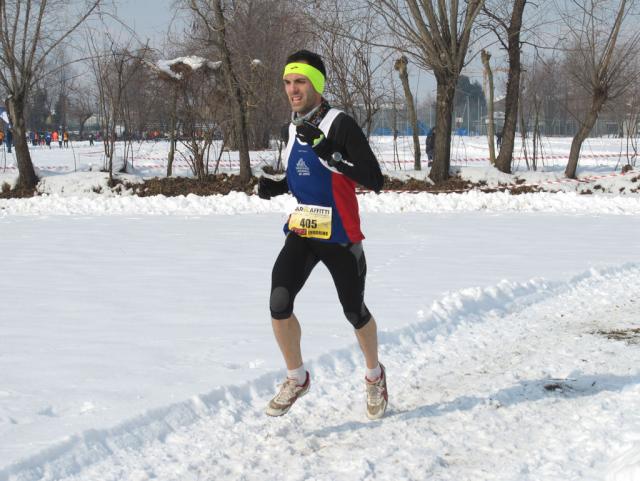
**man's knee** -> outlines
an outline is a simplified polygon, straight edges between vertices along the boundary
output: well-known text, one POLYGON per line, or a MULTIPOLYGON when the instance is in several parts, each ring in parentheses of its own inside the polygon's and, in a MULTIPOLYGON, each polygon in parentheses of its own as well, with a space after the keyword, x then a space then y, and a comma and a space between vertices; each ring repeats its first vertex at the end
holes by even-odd
POLYGON ((361 242, 353 244, 350 248, 351 253, 353 254, 356 260, 358 272, 358 276, 366 275, 366 259, 364 253, 363 247, 361 242))
POLYGON ((270 309, 272 318, 280 320, 289 318, 293 312, 293 308, 291 300, 291 296, 288 289, 284 287, 275 287, 272 291, 270 298, 270 309))
POLYGON ((366 325, 370 320, 372 316, 363 301, 359 309, 349 310, 345 309, 344 313, 348 321, 352 324, 355 329, 360 329, 366 325))

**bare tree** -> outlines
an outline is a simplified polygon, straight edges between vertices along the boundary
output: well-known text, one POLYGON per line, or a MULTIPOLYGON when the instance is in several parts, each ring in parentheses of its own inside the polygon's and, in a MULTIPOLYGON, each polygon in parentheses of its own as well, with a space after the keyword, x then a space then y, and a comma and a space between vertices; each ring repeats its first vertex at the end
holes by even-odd
MULTIPOLYGON (((525 120, 524 107, 523 97, 527 91, 528 83, 526 78, 523 78, 520 87, 520 94, 519 103, 520 107, 518 111, 518 118, 520 126, 521 141, 522 151, 527 167, 527 169, 531 169, 529 159, 527 145, 527 125, 525 120)), ((536 170, 534 162, 533 170, 536 170)))
POLYGON ((183 157, 198 180, 204 180, 209 173, 209 160, 215 134, 219 127, 217 123, 212 120, 216 117, 216 111, 221 105, 220 99, 221 94, 215 83, 211 81, 211 75, 204 69, 200 69, 191 74, 181 86, 180 90, 181 96, 180 108, 178 114, 180 118, 183 135, 181 142, 185 149, 183 157))
POLYGON ((545 155, 543 139, 543 135, 566 135, 569 121, 568 114, 569 104, 581 105, 585 103, 584 96, 576 97, 575 91, 570 96, 566 72, 554 56, 547 58, 536 55, 532 61, 527 63, 521 74, 520 83, 519 116, 521 123, 522 144, 528 169, 537 170, 538 166, 545 164, 545 155))
MULTIPOLYGON (((195 177, 202 181, 209 173, 209 155, 215 136, 221 125, 216 121, 219 117, 218 111, 223 104, 224 90, 220 84, 218 75, 222 62, 212 62, 200 57, 192 56, 160 61, 156 64, 146 63, 153 71, 172 90, 172 112, 171 129, 175 129, 179 118, 182 134, 181 142, 187 152, 180 153, 190 167, 195 177)), ((170 135, 171 146, 170 150, 169 167, 173 161, 174 143, 174 136, 170 135)), ((170 166, 167 175, 171 175, 170 166)))
POLYGON ((114 156, 117 137, 124 134, 125 145, 123 160, 122 171, 126 171, 127 154, 130 150, 126 144, 131 141, 127 137, 131 132, 129 102, 127 87, 142 68, 142 61, 146 48, 136 52, 131 45, 134 40, 131 36, 126 40, 124 45, 119 45, 119 41, 106 32, 102 38, 103 43, 99 44, 100 38, 90 31, 87 36, 87 46, 90 53, 90 61, 95 80, 98 93, 98 103, 101 132, 105 155, 105 163, 104 168, 109 174, 110 181, 113 182, 114 156))
POLYGON ((148 63, 151 51, 148 44, 132 50, 129 54, 129 59, 126 63, 122 98, 122 118, 124 149, 123 162, 120 172, 127 172, 128 162, 133 168, 134 156, 134 143, 140 139, 147 123, 146 118, 152 104, 157 102, 157 89, 153 93, 147 86, 153 85, 150 73, 144 66, 148 63))
POLYGON ((402 49, 410 55, 420 65, 427 69, 432 70, 437 82, 436 149, 434 162, 429 177, 437 183, 449 179, 453 101, 459 76, 464 65, 475 20, 485 0, 468 0, 464 2, 457 0, 368 0, 369 5, 384 19, 402 49))
POLYGON ((493 73, 490 64, 491 55, 487 50, 482 50, 481 55, 482 62, 484 66, 484 70, 488 83, 488 113, 487 132, 489 151, 490 161, 493 166, 496 162, 495 153, 495 146, 494 139, 495 135, 494 126, 494 88, 493 73))
POLYGON ((393 141, 394 153, 393 160, 394 168, 396 168, 396 164, 398 170, 402 170, 402 165, 399 154, 398 147, 398 108, 397 91, 395 82, 392 82, 392 94, 391 101, 392 111, 391 128, 393 137, 393 141))
POLYGON ((169 142, 170 142, 167 160, 167 167, 166 176, 171 177, 173 173, 173 165, 177 140, 178 114, 178 102, 180 94, 182 78, 171 75, 164 74, 155 68, 153 69, 159 76, 160 80, 164 85, 164 89, 169 92, 170 101, 169 114, 169 142))
POLYGON ((606 0, 588 0, 584 2, 574 2, 578 12, 566 12, 565 19, 568 27, 569 47, 567 54, 567 65, 571 78, 577 87, 589 93, 590 99, 588 111, 579 120, 580 127, 572 142, 565 175, 570 178, 575 178, 582 144, 589 134, 606 102, 622 94, 637 80, 637 74, 633 75, 630 69, 637 57, 640 43, 640 32, 635 28, 620 44, 619 39, 625 19, 627 19, 633 0, 623 0, 616 2, 615 16, 610 17, 613 2, 606 0), (614 18, 613 23, 610 27, 606 24, 608 18, 614 18))
POLYGON ((409 85, 407 65, 408 65, 408 60, 406 56, 402 56, 394 62, 394 67, 400 77, 405 96, 405 104, 408 110, 413 133, 414 155, 414 170, 421 170, 421 160, 420 162, 421 152, 419 137, 417 115, 412 92, 409 85))
MULTIPOLYGON (((253 0, 235 3, 233 14, 228 16, 227 37, 229 48, 232 52, 233 65, 247 104, 247 124, 249 132, 249 144, 251 148, 260 149, 269 147, 271 139, 279 137, 281 125, 288 120, 290 110, 282 86, 282 75, 285 59, 294 49, 306 47, 316 38, 320 38, 310 25, 309 18, 304 15, 304 11, 295 5, 295 0, 253 0)), ((208 51, 205 56, 215 58, 208 51)))
POLYGON ((0 6, 0 82, 7 95, 6 101, 12 122, 19 175, 17 188, 32 189, 37 183, 37 178, 31 159, 26 140, 25 106, 32 89, 39 76, 43 75, 45 62, 50 53, 63 43, 98 7, 101 0, 75 2, 71 0, 1 0, 0 6), (80 12, 74 16, 73 11, 80 12), (74 10, 74 5, 80 8, 74 10))
POLYGON ((313 35, 317 40, 317 46, 324 59, 328 73, 326 95, 356 120, 368 138, 371 134, 375 116, 387 101, 390 81, 387 71, 387 64, 393 50, 376 47, 383 32, 383 26, 375 12, 358 3, 347 0, 332 0, 307 6, 306 13, 313 23, 313 35))
POLYGON ((238 73, 233 62, 232 52, 228 41, 227 30, 229 22, 227 16, 233 15, 233 4, 218 0, 189 0, 189 6, 196 17, 205 28, 207 44, 214 48, 220 56, 221 67, 232 116, 236 145, 239 151, 240 163, 240 180, 247 183, 252 176, 249 152, 247 116, 247 100, 242 88, 238 73))
POLYGON ((622 127, 625 143, 625 155, 628 166, 635 166, 639 153, 639 147, 638 142, 640 133, 638 127, 640 123, 640 89, 636 83, 626 100, 623 110, 624 114, 624 118, 622 121, 622 127))
POLYGON ((80 139, 84 139, 84 134, 86 122, 96 113, 97 109, 95 98, 95 92, 90 84, 79 84, 77 83, 71 86, 70 91, 72 94, 72 100, 70 105, 69 112, 79 124, 79 135, 80 139))
POLYGON ((553 56, 546 58, 536 56, 533 62, 526 66, 527 72, 522 75, 529 78, 529 89, 532 94, 521 98, 520 104, 524 110, 531 111, 535 109, 534 102, 536 95, 542 100, 541 112, 545 120, 545 135, 574 135, 569 129, 571 121, 571 113, 570 104, 585 104, 584 95, 579 95, 570 87, 567 73, 562 61, 558 58, 559 52, 555 51, 553 56))
MULTIPOLYGON (((516 128, 518 117, 518 107, 520 95, 521 57, 521 33, 524 10, 528 0, 513 0, 513 2, 506 2, 499 0, 497 2, 486 5, 483 12, 489 20, 488 26, 496 35, 499 42, 507 52, 509 65, 505 102, 505 117, 502 132, 502 139, 501 148, 495 163, 496 167, 502 172, 511 173, 516 128)), ((493 146, 493 136, 489 141, 493 146)))
POLYGON ((39 131, 46 129, 47 121, 51 111, 51 100, 47 94, 46 84, 41 80, 34 84, 31 94, 25 105, 25 116, 26 124, 29 125, 32 130, 39 131))
POLYGON ((49 118, 54 122, 47 125, 47 129, 62 127, 66 129, 68 125, 71 107, 69 94, 74 85, 74 77, 73 66, 67 62, 67 52, 60 48, 50 56, 52 61, 46 60, 46 70, 50 72, 43 80, 49 99, 53 104, 49 109, 50 113, 56 113, 49 118))
POLYGON ((566 70, 563 63, 558 57, 560 51, 554 51, 552 56, 544 57, 536 54, 531 61, 524 61, 520 81, 519 118, 525 121, 526 129, 520 129, 522 134, 527 134, 527 129, 547 135, 572 135, 576 132, 570 130, 574 124, 572 114, 581 115, 580 106, 588 102, 584 94, 581 94, 570 87, 566 70))

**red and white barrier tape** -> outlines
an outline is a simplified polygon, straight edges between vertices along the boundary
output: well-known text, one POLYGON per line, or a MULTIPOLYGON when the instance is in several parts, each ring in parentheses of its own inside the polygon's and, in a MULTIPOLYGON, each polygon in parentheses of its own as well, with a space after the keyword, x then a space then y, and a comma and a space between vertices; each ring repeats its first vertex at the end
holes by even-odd
MULTIPOLYGON (((627 175, 627 172, 620 172, 605 175, 584 177, 580 179, 563 179, 544 181, 537 183, 511 184, 507 185, 501 185, 493 187, 476 187, 447 190, 435 190, 431 191, 419 190, 408 190, 398 189, 382 190, 383 193, 420 193, 424 192, 437 194, 442 193, 460 193, 472 191, 493 191, 512 188, 525 187, 533 187, 545 184, 574 183, 589 183, 596 180, 627 175)), ((372 191, 365 189, 357 189, 355 193, 362 194, 371 193, 372 191)))
POLYGON ((572 183, 589 183, 593 181, 607 178, 623 176, 627 175, 627 172, 617 172, 609 174, 596 176, 590 176, 577 179, 569 179, 571 178, 543 181, 538 183, 532 184, 522 184, 525 185, 534 185, 549 184, 572 183))
MULTIPOLYGON (((621 153, 603 153, 601 154, 581 154, 580 157, 585 159, 606 158, 611 158, 617 160, 621 157, 621 153)), ((470 157, 468 158, 452 158, 450 163, 480 162, 490 162, 490 157, 470 157)), ((383 159, 379 162, 386 164, 394 165, 399 163, 404 164, 411 165, 415 164, 413 160, 393 160, 383 159)), ((543 159, 562 160, 568 160, 569 156, 568 155, 545 155, 543 159)), ((526 160, 526 157, 522 156, 514 156, 512 160, 526 160)))

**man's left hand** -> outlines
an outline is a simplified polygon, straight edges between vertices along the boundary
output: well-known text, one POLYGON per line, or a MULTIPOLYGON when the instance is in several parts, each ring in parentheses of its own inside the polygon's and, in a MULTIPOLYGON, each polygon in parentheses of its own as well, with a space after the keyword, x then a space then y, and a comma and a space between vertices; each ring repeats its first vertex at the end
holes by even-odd
POLYGON ((299 140, 310 145, 316 154, 324 160, 329 161, 334 151, 335 151, 333 143, 330 139, 326 138, 323 132, 317 127, 310 122, 304 120, 303 124, 296 127, 296 135, 299 140))

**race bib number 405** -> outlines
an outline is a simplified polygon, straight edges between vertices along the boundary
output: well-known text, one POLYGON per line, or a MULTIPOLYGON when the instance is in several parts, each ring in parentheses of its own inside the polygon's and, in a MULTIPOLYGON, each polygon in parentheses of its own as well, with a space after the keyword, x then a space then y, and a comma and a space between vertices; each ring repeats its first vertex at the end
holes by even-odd
POLYGON ((308 237, 322 239, 329 239, 331 236, 331 230, 332 208, 330 207, 308 205, 300 204, 295 209, 290 216, 288 224, 289 230, 302 237, 308 237))

